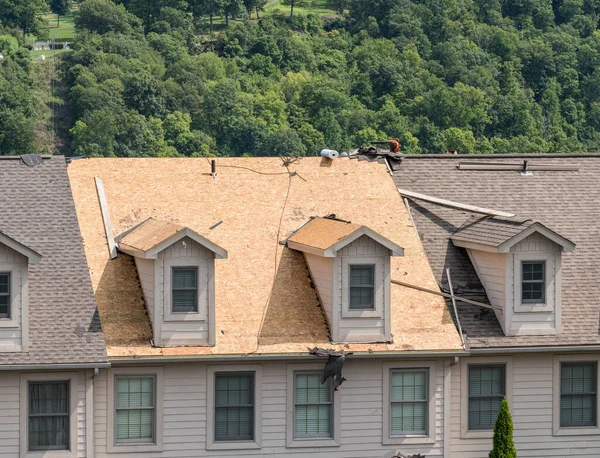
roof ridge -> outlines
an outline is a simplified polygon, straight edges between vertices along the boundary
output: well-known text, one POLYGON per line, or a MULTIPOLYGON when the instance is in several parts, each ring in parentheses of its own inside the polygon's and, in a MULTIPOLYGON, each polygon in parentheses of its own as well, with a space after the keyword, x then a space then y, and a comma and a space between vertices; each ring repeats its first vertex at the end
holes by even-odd
POLYGON ((521 158, 600 158, 600 153, 527 153, 517 154, 475 154, 471 155, 465 154, 414 154, 401 156, 401 160, 408 159, 439 159, 462 160, 502 159, 521 158))

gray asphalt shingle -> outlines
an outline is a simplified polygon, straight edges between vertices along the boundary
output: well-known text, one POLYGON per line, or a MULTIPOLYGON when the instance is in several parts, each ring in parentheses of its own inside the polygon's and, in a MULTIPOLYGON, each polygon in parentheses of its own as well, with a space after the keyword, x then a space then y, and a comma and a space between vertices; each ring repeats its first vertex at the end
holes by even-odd
MULTIPOLYGON (((527 158, 532 165, 537 162, 554 165, 578 165, 578 171, 535 171, 529 177, 513 171, 459 170, 457 165, 465 156, 443 156, 410 156, 394 167, 394 177, 397 187, 449 200, 515 213, 519 219, 525 216, 543 224, 576 244, 575 252, 563 253, 562 335, 556 336, 531 336, 505 337, 493 312, 476 306, 459 303, 459 317, 471 347, 496 347, 600 344, 600 231, 598 203, 600 199, 600 155, 558 155, 502 157, 492 156, 469 156, 468 159, 496 163, 514 162, 515 158, 527 158)), ((411 200, 412 214, 433 270, 442 287, 447 288, 445 269, 449 267, 457 294, 489 303, 484 290, 464 249, 454 246, 450 237, 471 218, 482 218, 467 212, 422 201, 411 200)), ((485 236, 494 238, 489 231, 485 236)))
POLYGON ((103 336, 96 310, 96 305, 76 214, 64 157, 55 156, 44 160, 36 167, 29 167, 18 158, 1 158, 0 163, 0 230, 42 255, 41 263, 29 266, 29 312, 30 344, 28 353, 0 353, 0 365, 64 364, 105 363, 107 359, 103 336))

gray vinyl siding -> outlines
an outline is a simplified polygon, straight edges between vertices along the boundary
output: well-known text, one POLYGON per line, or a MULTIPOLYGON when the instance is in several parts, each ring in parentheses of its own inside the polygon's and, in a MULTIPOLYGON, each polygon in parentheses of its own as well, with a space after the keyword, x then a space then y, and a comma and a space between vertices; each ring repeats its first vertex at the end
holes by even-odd
MULTIPOLYGON (((20 399, 20 372, 15 372, 8 371, 0 373, 0 458, 20 458, 20 409, 21 403, 27 404, 27 399, 20 399)), ((71 432, 77 436, 77 458, 86 458, 86 384, 85 379, 86 375, 86 371, 78 371, 77 384, 70 389, 75 389, 77 393, 77 431, 71 432)))
POLYGON ((305 258, 312 278, 318 291, 318 295, 330 326, 333 326, 333 258, 326 258, 305 253, 305 258))
MULTIPOLYGON (((163 451, 142 454, 149 457, 188 458, 208 456, 237 458, 247 456, 285 458, 292 456, 322 458, 381 458, 388 452, 400 449, 409 453, 424 453, 427 457, 443 456, 444 361, 440 360, 436 362, 436 420, 435 443, 420 445, 382 445, 383 379, 383 359, 363 360, 346 360, 344 375, 347 379, 335 395, 341 396, 341 418, 336 418, 341 424, 341 443, 340 447, 310 448, 286 448, 286 427, 287 419, 286 394, 288 389, 286 373, 288 364, 284 361, 262 363, 262 388, 259 395, 262 406, 262 448, 254 450, 206 450, 207 421, 212 421, 213 412, 207 412, 207 363, 164 364, 163 451)), ((96 379, 95 395, 95 446, 96 458, 107 458, 114 455, 106 454, 106 418, 115 413, 106 404, 107 371, 102 371, 96 379)), ((140 453, 119 453, 119 457, 128 458, 139 457, 140 453)), ((238 364, 234 367, 238 370, 244 365, 238 364)))
POLYGON ((21 351, 23 318, 21 312, 23 308, 24 297, 23 292, 24 283, 27 279, 28 263, 27 258, 11 248, 0 243, 0 272, 12 271, 10 276, 11 280, 10 295, 11 300, 10 313, 11 319, 15 320, 16 327, 6 328, 0 327, 0 351, 21 351))
POLYGON ((135 257, 135 262, 143 292, 148 314, 152 324, 154 319, 154 304, 155 300, 154 293, 154 260, 135 257))
MULTIPOLYGON (((553 354, 531 354, 529 355, 513 355, 513 374, 511 411, 514 424, 514 439, 519 458, 574 457, 600 457, 600 435, 572 436, 553 436, 553 354)), ((451 380, 451 422, 450 429, 452 458, 487 458, 492 445, 492 437, 485 439, 461 438, 461 403, 461 373, 460 364, 452 367, 451 380)))

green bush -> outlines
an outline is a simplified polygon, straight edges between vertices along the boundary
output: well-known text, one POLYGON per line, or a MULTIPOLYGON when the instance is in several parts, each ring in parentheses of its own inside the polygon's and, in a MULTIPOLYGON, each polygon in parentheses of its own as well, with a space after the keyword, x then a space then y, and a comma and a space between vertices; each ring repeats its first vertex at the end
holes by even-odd
POLYGON ((500 410, 494 427, 493 448, 489 454, 489 458, 518 458, 514 444, 513 435, 513 424, 508 402, 505 397, 502 402, 500 410))

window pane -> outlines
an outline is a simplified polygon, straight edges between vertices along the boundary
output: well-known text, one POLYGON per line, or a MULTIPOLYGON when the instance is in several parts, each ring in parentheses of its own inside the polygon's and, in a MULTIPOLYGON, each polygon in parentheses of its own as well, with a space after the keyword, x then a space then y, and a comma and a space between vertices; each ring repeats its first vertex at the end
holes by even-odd
POLYGON ((117 410, 116 424, 117 440, 146 439, 153 439, 154 423, 154 409, 148 409, 142 410, 135 409, 131 410, 117 410))
POLYGON ((154 377, 118 377, 116 383, 116 434, 117 440, 152 440, 154 435, 154 401, 155 397, 154 388, 154 377))
POLYGON ((215 441, 234 440, 249 440, 253 439, 254 427, 254 374, 217 374, 215 377, 215 441))
POLYGON ((173 312, 192 312, 197 311, 197 290, 173 290, 173 301, 172 308, 173 312))
POLYGON ((391 408, 391 434, 394 435, 411 433, 414 434, 426 434, 426 416, 427 402, 404 402, 402 403, 392 403, 391 408))
POLYGON ((196 288, 197 274, 197 268, 173 268, 173 289, 192 288, 196 288))
POLYGON ((374 266, 350 266, 350 286, 372 286, 374 283, 374 266))
POLYGON ((50 382, 46 383, 32 382, 29 385, 29 450, 69 449, 69 431, 70 427, 69 406, 69 382, 50 382))
POLYGON ((469 408, 468 419, 469 429, 492 429, 495 423, 501 404, 501 402, 505 394, 504 390, 505 370, 504 366, 469 366, 469 408))
POLYGON ((391 398, 392 402, 397 401, 415 401, 413 400, 423 401, 427 401, 426 390, 426 377, 427 371, 423 370, 419 371, 400 371, 392 372, 391 385, 391 398))
POLYGON ((176 313, 195 312, 198 310, 197 303, 197 278, 198 272, 196 267, 190 268, 172 268, 172 311, 176 313))
POLYGON ((9 278, 10 278, 9 274, 0 274, 0 295, 5 294, 9 294, 9 278))
POLYGON ((588 426, 596 426, 596 363, 579 363, 577 364, 561 364, 561 395, 560 408, 561 406, 560 418, 561 426, 565 427, 588 426))
POLYGON ((332 410, 332 392, 331 379, 327 379, 325 383, 321 383, 321 377, 320 373, 297 373, 295 376, 295 398, 294 425, 295 437, 331 437, 330 429, 332 410))

